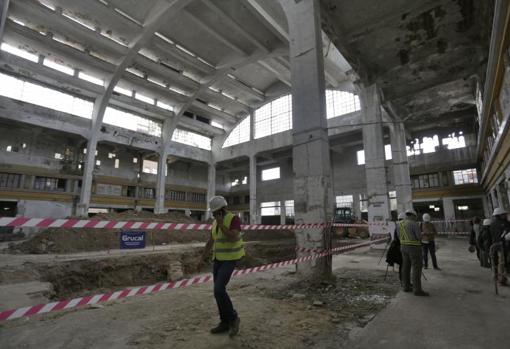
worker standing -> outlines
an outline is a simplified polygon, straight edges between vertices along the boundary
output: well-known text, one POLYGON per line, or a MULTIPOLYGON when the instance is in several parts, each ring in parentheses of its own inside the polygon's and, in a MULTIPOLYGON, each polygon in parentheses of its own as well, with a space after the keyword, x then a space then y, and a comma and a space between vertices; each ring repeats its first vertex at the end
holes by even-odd
POLYGON ((415 211, 411 209, 406 211, 406 217, 404 221, 399 222, 399 235, 403 260, 402 273, 404 292, 410 292, 414 290, 414 295, 419 296, 429 296, 429 293, 423 291, 421 286, 422 264, 421 230, 419 225, 416 221, 417 215, 415 211), (412 270, 413 283, 411 289, 411 268, 412 270))
POLYGON ((491 240, 492 244, 498 246, 497 251, 497 265, 493 265, 497 269, 498 281, 501 286, 506 286, 507 284, 506 271, 505 264, 507 256, 506 240, 507 236, 510 232, 510 222, 508 222, 507 216, 508 212, 502 208, 499 207, 494 210, 493 215, 494 219, 489 228, 491 235, 491 240))
POLYGON ((435 226, 431 222, 431 218, 429 214, 425 213, 422 217, 423 221, 421 225, 422 237, 423 264, 425 269, 429 268, 428 267, 428 253, 430 252, 432 262, 434 270, 441 270, 438 266, 436 255, 435 236, 436 238, 437 232, 435 226))
POLYGON ((240 319, 226 290, 226 287, 231 277, 237 263, 245 254, 243 242, 241 235, 241 223, 240 218, 227 210, 227 203, 224 197, 220 196, 215 196, 209 202, 210 210, 214 218, 210 238, 206 245, 203 256, 203 261, 208 260, 212 252, 213 267, 214 295, 219 310, 220 322, 217 326, 211 329, 211 333, 215 334, 229 332, 230 337, 235 336, 239 330, 240 319))

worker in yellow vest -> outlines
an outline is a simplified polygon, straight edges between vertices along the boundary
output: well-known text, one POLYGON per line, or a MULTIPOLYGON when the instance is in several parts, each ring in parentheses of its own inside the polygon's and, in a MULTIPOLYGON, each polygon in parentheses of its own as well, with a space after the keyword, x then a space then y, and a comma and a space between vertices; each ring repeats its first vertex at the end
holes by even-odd
POLYGON ((239 329, 240 318, 234 308, 231 300, 226 291, 226 287, 231 277, 237 263, 245 254, 243 241, 241 235, 241 223, 240 218, 227 210, 227 203, 224 197, 220 196, 214 196, 209 203, 210 210, 214 218, 210 238, 206 245, 203 256, 204 261, 209 259, 212 251, 213 270, 214 290, 214 294, 218 308, 220 317, 220 324, 211 329, 211 333, 216 334, 228 331, 231 338, 238 333, 239 329))
POLYGON ((424 292, 421 286, 422 264, 421 230, 419 225, 417 222, 417 214, 414 210, 410 209, 405 212, 405 219, 398 223, 399 227, 398 232, 401 245, 402 259, 402 277, 404 292, 410 292, 414 290, 414 295, 419 296, 429 296, 428 292, 424 292), (413 285, 411 290, 411 268, 412 269, 413 285))

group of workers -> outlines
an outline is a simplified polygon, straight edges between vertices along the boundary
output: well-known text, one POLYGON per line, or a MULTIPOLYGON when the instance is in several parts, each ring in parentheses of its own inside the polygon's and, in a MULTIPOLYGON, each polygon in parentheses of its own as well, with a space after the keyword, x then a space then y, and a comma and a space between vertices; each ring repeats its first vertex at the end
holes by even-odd
POLYGON ((429 296, 429 293, 424 291, 421 284, 422 268, 428 269, 428 255, 430 254, 434 270, 441 270, 437 262, 435 240, 437 232, 434 226, 431 222, 431 217, 427 213, 422 216, 423 222, 417 222, 417 214, 415 210, 410 209, 403 213, 399 214, 392 242, 387 254, 387 261, 389 265, 400 264, 399 272, 404 292, 413 292, 417 296, 429 296))
POLYGON ((476 251, 481 266, 487 268, 493 267, 496 272, 497 278, 497 282, 502 286, 506 286, 508 282, 506 275, 510 265, 510 259, 508 255, 510 251, 510 223, 508 220, 508 212, 502 208, 496 208, 493 213, 493 218, 484 219, 482 223, 481 218, 475 217, 472 222, 472 227, 470 237, 470 251, 476 251))
MULTIPOLYGON (((227 202, 223 196, 214 196, 209 203, 209 208, 214 218, 210 238, 206 245, 202 258, 201 264, 209 261, 212 253, 213 268, 214 295, 219 311, 220 323, 210 331, 214 334, 228 332, 231 337, 236 335, 239 330, 240 319, 226 291, 226 287, 239 260, 245 255, 243 239, 241 233, 241 223, 240 218, 227 210, 227 202)), ((435 240, 437 233, 436 229, 432 223, 430 215, 426 213, 422 215, 422 222, 418 222, 416 210, 410 209, 403 213, 399 214, 392 242, 388 251, 386 260, 389 265, 400 264, 399 271, 404 292, 412 292, 417 296, 429 296, 429 293, 424 291, 421 284, 422 268, 428 269, 428 257, 430 253, 433 269, 440 270, 437 262, 435 240)), ((498 271, 498 281, 502 286, 507 284, 506 269, 510 247, 510 224, 507 211, 497 207, 493 214, 493 219, 484 219, 481 227, 479 218, 474 218, 470 241, 470 250, 476 250, 482 267, 496 266, 498 271)))

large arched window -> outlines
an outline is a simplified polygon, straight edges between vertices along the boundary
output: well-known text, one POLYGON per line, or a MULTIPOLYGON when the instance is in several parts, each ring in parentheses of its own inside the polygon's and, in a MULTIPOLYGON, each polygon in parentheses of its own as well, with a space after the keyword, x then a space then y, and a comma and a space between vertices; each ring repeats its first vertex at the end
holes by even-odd
MULTIPOLYGON (((255 111, 254 116, 254 138, 256 139, 282 132, 292 129, 292 95, 286 95, 266 104, 255 111)), ((326 106, 327 118, 329 119, 350 113, 360 110, 360 102, 358 96, 349 92, 333 90, 326 90, 326 106)), ((235 128, 228 137, 223 146, 224 147, 232 146, 250 140, 250 131, 249 118, 247 118, 235 128)))
POLYGON ((250 140, 250 116, 248 116, 233 129, 223 144, 223 148, 246 142, 250 140))

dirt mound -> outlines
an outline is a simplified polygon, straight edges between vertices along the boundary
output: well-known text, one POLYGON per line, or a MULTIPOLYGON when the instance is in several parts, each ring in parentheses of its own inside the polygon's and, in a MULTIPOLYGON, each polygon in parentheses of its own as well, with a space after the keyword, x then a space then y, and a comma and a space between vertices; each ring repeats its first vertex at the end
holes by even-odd
MULTIPOLYGON (((12 253, 35 254, 59 254, 74 253, 92 251, 102 251, 112 249, 119 249, 120 245, 119 240, 120 230, 108 229, 88 229, 84 228, 76 229, 54 229, 47 229, 39 233, 33 235, 30 239, 17 244, 13 244, 9 246, 8 252, 12 253)), ((166 231, 160 230, 146 230, 146 246, 170 244, 177 243, 206 242, 209 238, 210 232, 207 230, 166 231)), ((276 230, 274 231, 247 231, 244 235, 244 241, 267 241, 284 239, 295 240, 293 231, 276 230)))
POLYGON ((161 221, 175 223, 201 223, 201 222, 191 217, 186 216, 183 212, 170 212, 163 214, 155 214, 151 212, 146 211, 142 211, 126 210, 128 211, 119 212, 99 213, 92 217, 92 219, 107 220, 120 220, 145 221, 149 220, 159 222, 161 221))

